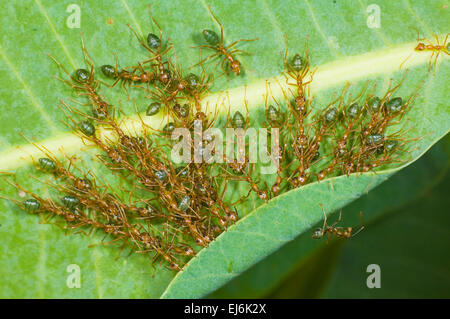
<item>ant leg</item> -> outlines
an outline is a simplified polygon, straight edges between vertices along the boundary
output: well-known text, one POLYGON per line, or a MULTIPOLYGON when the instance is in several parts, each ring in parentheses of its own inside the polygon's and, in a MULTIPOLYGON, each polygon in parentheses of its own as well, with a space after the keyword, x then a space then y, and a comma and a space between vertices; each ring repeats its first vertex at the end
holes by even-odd
POLYGON ((89 82, 92 82, 94 78, 94 64, 92 59, 87 51, 85 46, 82 32, 80 32, 81 41, 82 45, 82 50, 84 57, 85 62, 90 66, 90 71, 89 82))
POLYGON ((91 227, 88 233, 87 234, 88 238, 89 237, 94 233, 95 233, 96 228, 92 226, 91 227))
POLYGON ((234 46, 240 42, 250 42, 254 41, 259 40, 259 38, 255 38, 253 39, 241 39, 234 42, 227 47, 229 49, 234 46))
MULTIPOLYGON (((402 78, 398 84, 392 88, 390 88, 392 84, 392 78, 390 81, 388 90, 383 98, 383 100, 390 97, 402 84, 404 81, 408 72, 408 69, 406 69, 404 73, 402 78)), ((345 91, 349 88, 347 87, 343 90, 345 91)))
POLYGON ((121 78, 119 77, 112 83, 114 84, 109 84, 101 80, 96 80, 97 83, 98 81, 98 83, 106 86, 110 88, 113 88, 121 78))
POLYGON ((74 103, 78 104, 82 106, 87 106, 91 105, 90 101, 89 103, 83 103, 74 99, 70 98, 69 99, 70 101, 74 103))
POLYGON ((216 53, 202 60, 196 64, 188 68, 191 69, 196 66, 201 65, 205 62, 219 55, 220 53, 221 52, 216 52, 216 53))
MULTIPOLYGON (((121 80, 121 79, 119 76, 113 83, 112 85, 108 85, 106 86, 113 87, 121 80)), ((122 81, 125 82, 125 81, 126 80, 122 81)))
POLYGON ((441 52, 442 51, 438 51, 436 54, 434 61, 434 75, 436 74, 436 70, 437 62, 439 56, 441 52))
POLYGON ((118 260, 122 252, 126 245, 126 242, 124 241, 119 251, 117 256, 116 256, 115 260, 118 260))
MULTIPOLYGON (((172 44, 169 46, 163 51, 159 53, 157 57, 159 56, 160 57, 161 57, 167 53, 167 52, 171 50, 173 46, 172 45, 172 44)), ((166 63, 165 61, 164 63, 166 63)))
POLYGON ((162 46, 162 30, 157 22, 154 18, 151 11, 150 4, 148 6, 148 10, 151 18, 153 22, 157 27, 160 32, 160 42, 162 46))
POLYGON ((323 228, 322 227, 323 231, 325 231, 325 229, 327 226, 327 216, 325 212, 325 210, 323 204, 319 204, 321 207, 324 215, 324 219, 323 228))
POLYGON ((222 25, 217 18, 212 12, 210 6, 208 6, 208 9, 210 13, 219 26, 221 31, 221 36, 220 43, 223 44, 223 29, 222 25))
POLYGON ((280 52, 283 57, 284 62, 286 63, 284 64, 288 64, 287 60, 288 50, 288 39, 286 34, 285 32, 284 36, 286 44, 286 48, 284 56, 283 55, 283 54, 284 53, 280 52))
POLYGON ((116 53, 114 51, 113 53, 115 61, 115 72, 118 77, 118 58, 116 53))
MULTIPOLYGON (((116 242, 116 241, 123 240, 123 239, 122 237, 118 237, 110 241, 105 243, 104 244, 103 240, 101 244, 105 246, 108 245, 109 245, 116 242)), ((105 237, 106 239, 106 236, 105 237)))
POLYGON ((213 50, 217 50, 217 47, 216 46, 206 45, 200 45, 196 46, 191 46, 191 48, 201 48, 199 49, 204 48, 208 48, 213 50))
POLYGON ((126 87, 127 82, 125 81, 123 81, 122 84, 122 86, 126 93, 128 97, 128 100, 130 100, 130 96, 127 88, 126 87))
POLYGON ((138 62, 138 67, 133 70, 133 74, 137 69, 143 73, 145 73, 145 71, 142 64, 140 63, 142 62, 138 62))
POLYGON ((246 55, 252 55, 252 54, 246 51, 239 49, 234 49, 236 50, 232 50, 230 53, 231 55, 232 53, 232 55, 236 53, 240 53, 246 55))
POLYGON ((416 39, 418 42, 421 41, 425 40, 425 38, 420 38, 420 34, 418 29, 414 27, 411 27, 416 30, 417 34, 417 38, 416 39))
MULTIPOLYGON (((142 64, 145 64, 153 61, 156 60, 160 61, 161 64, 161 57, 171 50, 173 47, 174 46, 170 45, 163 51, 156 54, 157 53, 153 53, 155 56, 149 59, 142 61, 142 64)), ((162 62, 162 64, 166 64, 168 62, 166 61, 167 62, 162 62)))
POLYGON ((339 223, 341 221, 342 217, 342 210, 341 208, 338 219, 335 224, 335 225, 339 223))
POLYGON ((70 77, 72 81, 77 82, 79 82, 76 79, 72 77, 69 73, 54 57, 47 53, 48 56, 63 70, 66 75, 70 77))
POLYGON ((135 36, 139 43, 151 53, 154 55, 156 55, 156 53, 145 44, 142 40, 137 34, 135 30, 128 24, 127 25, 132 32, 135 36))
MULTIPOLYGON (((290 83, 288 78, 286 81, 287 86, 288 85, 295 86, 297 86, 297 83, 291 82, 290 83)), ((293 91, 289 88, 289 92, 290 91, 292 95, 295 95, 291 92, 293 91)))
MULTIPOLYGON (((228 185, 228 179, 225 179, 225 185, 223 189, 221 194, 220 199, 222 202, 224 199, 224 198, 228 185)), ((232 204, 231 206, 233 206, 232 204)))
POLYGON ((450 54, 447 48, 447 41, 450 34, 450 33, 447 33, 443 41, 442 45, 443 49, 442 52, 443 52, 448 55, 450 55, 450 54))
POLYGON ((327 179, 329 180, 330 184, 331 190, 334 191, 333 180, 332 178, 327 179))
POLYGON ((140 85, 136 85, 131 83, 130 84, 129 86, 135 88, 140 88, 144 90, 146 90, 148 89, 140 85))
POLYGON ((57 76, 54 76, 52 77, 66 84, 74 89, 82 90, 86 89, 83 87, 77 86, 68 80, 64 80, 57 76))
MULTIPOLYGON (((221 62, 221 67, 227 76, 228 76, 228 72, 225 66, 226 61, 227 63, 227 59, 225 56, 221 62)), ((218 63, 216 66, 217 68, 218 63)))
POLYGON ((434 46, 439 46, 440 44, 439 38, 436 33, 435 35, 434 33, 434 37, 436 41, 436 45, 434 46))
POLYGON ((433 57, 434 56, 436 52, 434 51, 432 51, 432 53, 430 57, 430 59, 428 65, 428 71, 429 71, 431 70, 433 57))
POLYGON ((360 217, 362 226, 360 227, 356 233, 352 234, 351 238, 352 237, 353 237, 360 233, 365 227, 365 224, 363 218, 362 212, 360 212, 360 217))
POLYGON ((374 175, 371 179, 367 187, 366 191, 366 195, 368 195, 370 186, 373 181, 373 180, 376 176, 376 172, 374 172, 374 175))
MULTIPOLYGON (((87 236, 85 237, 90 237, 89 233, 87 233, 83 230, 79 230, 72 233, 75 235, 80 234, 87 236)), ((78 225, 75 225, 75 227, 78 227, 78 225)))

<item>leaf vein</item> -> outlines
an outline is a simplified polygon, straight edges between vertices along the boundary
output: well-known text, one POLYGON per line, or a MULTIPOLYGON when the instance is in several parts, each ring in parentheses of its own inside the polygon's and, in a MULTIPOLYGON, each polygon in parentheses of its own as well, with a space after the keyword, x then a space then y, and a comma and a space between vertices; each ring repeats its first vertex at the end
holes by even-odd
POLYGON ((57 31, 55 27, 42 4, 39 0, 34 0, 39 10, 46 20, 53 34, 54 34, 56 39, 60 44, 73 67, 76 70, 77 66, 69 51, 65 45, 61 37, 57 31))
POLYGON ((326 43, 331 53, 336 57, 342 56, 342 54, 335 49, 330 43, 326 34, 325 34, 317 20, 313 10, 311 6, 308 1, 309 0, 304 0, 305 4, 306 4, 309 11, 315 27, 323 39, 326 43))
POLYGON ((126 1, 127 0, 121 0, 122 3, 127 12, 132 20, 134 24, 137 28, 139 32, 142 37, 144 36, 142 29, 140 25, 136 19, 136 18, 132 12, 126 1))
POLYGON ((14 65, 9 59, 4 51, 2 47, 0 47, 0 54, 2 58, 5 62, 8 67, 10 68, 14 75, 17 79, 22 85, 27 95, 31 101, 33 106, 42 116, 52 130, 54 134, 57 130, 54 125, 52 120, 48 114, 43 108, 41 104, 38 101, 31 89, 24 80, 14 65))

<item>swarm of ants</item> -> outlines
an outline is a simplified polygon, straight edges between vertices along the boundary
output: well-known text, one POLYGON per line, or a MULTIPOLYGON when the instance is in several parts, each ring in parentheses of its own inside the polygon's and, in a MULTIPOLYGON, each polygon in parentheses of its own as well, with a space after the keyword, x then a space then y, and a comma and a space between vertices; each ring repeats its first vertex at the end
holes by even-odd
MULTIPOLYGON (((163 37, 163 33, 152 16, 153 21, 160 31, 158 35, 151 33, 144 39, 128 26, 149 56, 135 65, 119 69, 118 65, 104 65, 99 68, 105 77, 112 79, 109 83, 100 80, 82 39, 82 49, 87 67, 70 72, 51 56, 66 78, 58 78, 87 100, 77 107, 61 100, 61 108, 69 120, 66 124, 87 143, 99 148, 98 161, 146 195, 138 200, 124 200, 110 185, 102 185, 91 171, 87 172, 70 156, 60 160, 43 146, 31 141, 42 153, 42 157, 35 160, 36 168, 54 176, 54 182, 42 181, 61 194, 59 199, 44 198, 24 188, 14 181, 8 182, 29 197, 24 201, 12 200, 23 210, 42 216, 44 222, 53 222, 65 230, 89 236, 95 232, 102 232, 105 237, 101 244, 128 247, 139 253, 146 254, 154 261, 160 260, 177 272, 201 247, 205 247, 238 220, 237 204, 249 195, 232 202, 225 196, 229 180, 247 184, 249 193, 253 192, 262 204, 284 192, 339 175, 369 172, 384 165, 399 162, 412 139, 406 139, 404 129, 393 130, 413 105, 417 91, 405 99, 396 95, 407 73, 398 84, 391 83, 383 95, 376 95, 376 86, 367 84, 356 97, 348 93, 349 85, 318 112, 313 112, 313 100, 308 91, 314 76, 307 46, 303 55, 297 54, 289 56, 287 48, 283 55, 285 85, 280 85, 284 97, 279 101, 271 94, 271 84, 267 83, 265 99, 265 127, 279 129, 277 156, 278 165, 271 184, 260 182, 254 165, 245 155, 241 160, 224 158, 223 163, 190 161, 178 166, 169 158, 168 152, 174 143, 170 136, 175 128, 186 128, 193 139, 195 122, 204 130, 215 126, 218 112, 207 113, 200 102, 208 94, 214 80, 213 75, 220 63, 223 74, 240 76, 242 67, 237 54, 247 53, 234 47, 239 43, 257 40, 242 39, 225 45, 222 25, 210 10, 212 16, 220 28, 220 36, 213 30, 202 30, 205 43, 200 49, 213 52, 194 66, 201 66, 202 74, 183 75, 183 68, 172 59, 173 45, 163 37), (150 100, 145 116, 150 118, 163 111, 168 123, 161 130, 149 127, 140 116, 142 133, 131 133, 118 121, 116 109, 99 90, 100 86, 112 88, 120 84, 129 99, 129 90, 143 90, 150 100), (203 64, 218 57, 213 74, 207 75, 203 64), (109 137, 102 136, 101 131, 106 129, 112 132, 109 137)), ((225 126, 247 131, 250 126, 249 116, 237 111, 227 115, 225 126)), ((352 234, 351 228, 328 226, 325 219, 324 227, 315 231, 312 238, 320 238, 327 234, 349 238, 352 234)), ((215 141, 205 137, 196 147, 203 149, 215 141)))

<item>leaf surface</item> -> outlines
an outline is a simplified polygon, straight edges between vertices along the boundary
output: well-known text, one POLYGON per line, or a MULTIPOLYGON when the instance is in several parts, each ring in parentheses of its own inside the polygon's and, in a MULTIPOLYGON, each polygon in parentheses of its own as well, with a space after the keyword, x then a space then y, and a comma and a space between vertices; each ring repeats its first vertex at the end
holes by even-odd
MULTIPOLYGON (((281 52, 285 49, 284 33, 288 36, 290 52, 302 52, 307 34, 313 65, 319 67, 311 89, 318 101, 326 101, 347 82, 351 81, 356 92, 367 79, 376 80, 381 93, 386 88, 391 77, 400 79, 399 64, 410 56, 403 66, 411 69, 399 93, 408 96, 424 79, 425 83, 408 117, 411 128, 410 136, 422 137, 406 160, 415 160, 448 131, 450 126, 450 108, 447 101, 448 77, 448 60, 439 60, 436 76, 426 72, 430 54, 414 54, 415 33, 409 26, 416 25, 426 37, 445 34, 449 13, 438 0, 432 4, 384 1, 380 5, 381 29, 367 28, 367 2, 346 3, 323 1, 299 1, 281 2, 273 0, 259 3, 235 1, 220 2, 186 1, 152 2, 152 10, 167 37, 173 42, 179 62, 186 66, 196 63, 199 57, 198 51, 189 47, 201 44, 200 31, 205 28, 218 28, 207 11, 208 3, 224 25, 226 43, 242 38, 260 38, 241 47, 252 54, 240 56, 246 75, 228 80, 224 77, 214 83, 214 92, 229 90, 233 109, 243 109, 244 85, 248 85, 247 96, 252 112, 261 112, 266 79, 279 76, 282 70, 281 52)), ((244 207, 239 213, 245 217, 206 249, 173 279, 174 273, 159 265, 152 266, 147 257, 124 254, 116 261, 117 249, 99 246, 88 248, 89 244, 102 241, 100 234, 90 238, 72 235, 67 236, 56 226, 39 224, 37 218, 23 213, 7 201, 0 201, 0 255, 1 297, 53 298, 69 297, 200 297, 216 289, 287 242, 307 231, 323 217, 318 203, 323 203, 328 213, 345 205, 388 178, 395 170, 389 169, 375 174, 336 178, 330 181, 312 184, 302 189, 287 193, 252 212, 244 207), (67 283, 67 266, 80 265, 82 288, 68 288, 67 283)), ((112 186, 120 186, 119 182, 89 158, 90 149, 71 133, 62 121, 67 120, 58 107, 59 99, 76 98, 71 89, 51 77, 64 75, 45 54, 49 53, 69 70, 85 66, 80 48, 80 29, 83 33, 87 49, 97 65, 114 63, 113 52, 118 53, 120 66, 133 65, 147 56, 126 26, 127 22, 141 34, 158 31, 150 20, 146 6, 136 1, 99 1, 93 2, 28 0, 19 2, 1 2, 0 83, 0 102, 2 113, 0 120, 0 171, 16 171, 19 183, 37 192, 42 192, 42 186, 29 178, 30 173, 44 179, 30 165, 30 153, 36 158, 40 154, 21 137, 21 133, 48 146, 55 153, 75 153, 86 159, 87 166, 112 186), (75 3, 81 8, 81 29, 67 28, 68 6, 75 3)), ((120 88, 112 90, 103 87, 102 92, 128 116, 135 116, 135 104, 128 102, 120 88)), ((15 198, 19 195, 0 181, 1 194, 15 198)), ((139 112, 145 111, 149 101, 138 95, 136 106, 139 112)), ((221 93, 208 96, 204 104, 213 105, 221 93)))

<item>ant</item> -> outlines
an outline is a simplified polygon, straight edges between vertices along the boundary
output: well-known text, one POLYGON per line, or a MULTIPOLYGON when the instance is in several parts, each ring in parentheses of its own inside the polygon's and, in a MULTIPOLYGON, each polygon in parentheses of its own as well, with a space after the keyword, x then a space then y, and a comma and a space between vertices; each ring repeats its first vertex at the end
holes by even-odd
MULTIPOLYGON (((141 232, 135 228, 133 236, 138 240, 142 242, 145 246, 144 250, 140 249, 136 253, 143 253, 154 252, 156 253, 152 260, 153 264, 157 259, 161 257, 161 262, 163 261, 167 262, 169 269, 176 271, 180 271, 181 269, 176 259, 173 255, 172 250, 175 250, 174 242, 175 236, 175 232, 170 243, 169 242, 169 225, 165 223, 163 232, 161 237, 157 236, 152 236, 147 232, 141 232)), ((176 250, 181 254, 186 256, 189 255, 194 255, 195 253, 191 247, 187 245, 179 248, 176 250)))
MULTIPOLYGON (((227 75, 228 73, 224 65, 228 61, 231 69, 236 75, 240 75, 241 71, 241 63, 232 55, 239 52, 244 54, 248 54, 247 52, 239 49, 235 49, 230 51, 230 49, 240 42, 249 42, 258 40, 258 38, 250 39, 241 39, 234 42, 228 46, 228 47, 224 45, 223 38, 223 27, 217 18, 212 12, 210 7, 208 5, 208 10, 212 16, 219 26, 221 31, 221 35, 219 40, 217 33, 211 30, 205 29, 202 32, 203 36, 205 40, 209 45, 201 45, 197 47, 204 48, 209 48, 217 52, 208 57, 202 60, 190 68, 199 65, 219 55, 224 55, 221 64, 222 69, 223 69, 227 75)), ((216 65, 215 69, 220 62, 220 61, 216 65)))
MULTIPOLYGON (((271 83, 268 81, 266 81, 266 93, 262 95, 264 96, 265 114, 265 121, 266 119, 265 127, 274 127, 284 129, 287 125, 287 114, 281 111, 281 105, 278 101, 274 96, 271 87, 271 83), (269 95, 271 100, 273 100, 276 106, 269 103, 269 95)), ((283 94, 286 100, 288 100, 282 87, 280 87, 283 94)))
POLYGON ((448 37, 450 33, 447 33, 443 41, 440 44, 439 38, 436 33, 434 36, 436 40, 436 44, 431 43, 431 41, 424 38, 419 38, 419 31, 417 31, 417 41, 427 40, 429 44, 426 44, 422 42, 418 43, 414 50, 418 52, 428 51, 432 51, 431 57, 430 58, 428 71, 429 70, 431 69, 431 64, 434 56, 434 64, 436 70, 436 66, 437 60, 438 58, 441 53, 448 55, 450 55, 449 51, 450 49, 450 43, 447 42, 448 37))
POLYGON ((202 63, 201 66, 202 71, 200 77, 194 73, 190 73, 186 78, 187 83, 188 81, 188 86, 186 91, 187 95, 193 99, 195 107, 197 113, 201 112, 202 107, 201 104, 201 97, 208 94, 208 90, 214 80, 212 74, 207 75, 202 63))
POLYGON ((352 99, 350 93, 349 100, 340 111, 339 119, 344 130, 342 136, 336 140, 336 147, 333 152, 335 158, 340 158, 347 153, 347 149, 351 146, 353 139, 353 133, 357 131, 357 125, 363 121, 363 113, 360 106, 359 106, 358 102, 366 91, 368 86, 369 82, 366 83, 362 90, 356 97, 352 99))
MULTIPOLYGON (((319 239, 323 238, 326 234, 330 234, 334 235, 339 238, 350 238, 355 236, 359 233, 365 228, 364 223, 362 217, 362 212, 360 213, 362 225, 354 234, 352 227, 334 227, 341 221, 342 213, 342 209, 340 212, 339 217, 337 221, 331 225, 327 225, 327 217, 324 208, 322 204, 320 204, 324 215, 324 223, 322 228, 315 229, 312 235, 312 239, 319 239)), ((328 236, 327 239, 328 241, 328 236)))
MULTIPOLYGON (((154 73, 145 71, 141 63, 138 63, 138 67, 134 67, 132 71, 128 71, 128 70, 124 68, 119 71, 118 69, 117 54, 113 53, 115 57, 115 67, 108 65, 104 65, 100 67, 104 75, 115 80, 113 84, 109 85, 105 83, 104 84, 110 87, 114 87, 119 81, 122 81, 122 86, 126 92, 129 97, 128 89, 127 91, 125 84, 128 83, 131 87, 131 83, 151 83, 154 81, 155 75, 154 73), (135 73, 139 70, 140 74, 135 73)), ((136 85, 133 87, 141 87, 136 85)))
MULTIPOLYGON (((47 54, 67 75, 73 82, 71 82, 68 80, 63 80, 57 77, 56 78, 70 86, 75 90, 86 91, 86 93, 80 93, 79 96, 83 96, 84 95, 88 96, 91 101, 95 106, 93 110, 94 114, 98 114, 98 115, 103 117, 108 116, 108 113, 110 105, 95 91, 99 88, 100 81, 95 79, 94 74, 94 64, 92 59, 86 50, 84 42, 82 33, 80 33, 81 36, 82 50, 84 57, 85 62, 89 65, 90 71, 80 68, 75 71, 75 76, 72 76, 54 57, 49 54, 47 54)), ((80 102, 76 102, 80 104, 80 102)))
POLYGON ((251 176, 249 172, 245 177, 245 181, 250 184, 251 188, 247 196, 253 191, 254 192, 257 194, 258 198, 267 202, 269 198, 268 194, 266 190, 260 188, 257 183, 259 182, 255 182, 251 176))
POLYGON ((289 91, 295 96, 295 109, 299 114, 302 117, 307 115, 307 104, 305 93, 306 89, 309 90, 308 86, 312 81, 315 70, 311 72, 309 57, 308 42, 308 38, 306 39, 305 52, 305 58, 296 53, 290 63, 288 60, 288 40, 285 33, 286 46, 285 54, 281 53, 283 57, 285 67, 286 71, 282 74, 286 77, 286 83, 288 86, 292 86, 296 88, 296 93, 294 94, 289 87, 289 91), (304 80, 307 75, 309 75, 309 80, 304 82, 304 80))
POLYGON ((143 61, 143 64, 145 64, 156 60, 156 64, 153 65, 157 70, 156 74, 160 82, 165 85, 169 85, 171 78, 171 73, 167 68, 168 62, 162 60, 162 57, 169 52, 173 48, 169 41, 170 39, 167 40, 167 44, 164 50, 162 48, 163 41, 162 36, 162 30, 159 25, 154 18, 151 12, 150 5, 148 7, 149 13, 153 22, 157 27, 159 31, 160 35, 159 37, 153 33, 149 33, 147 37, 147 44, 142 41, 142 40, 131 26, 127 24, 127 25, 133 33, 141 45, 154 56, 147 60, 143 61))
MULTIPOLYGON (((14 187, 18 190, 25 193, 30 196, 25 201, 21 202, 17 200, 1 196, 0 197, 13 202, 21 209, 33 214, 38 214, 42 216, 44 223, 49 223, 53 217, 58 216, 62 217, 67 223, 67 225, 63 226, 55 222, 55 225, 66 230, 78 228, 87 225, 91 227, 101 228, 102 224, 93 219, 91 219, 85 214, 80 211, 77 207, 79 203, 75 197, 69 196, 65 196, 61 198, 62 205, 57 203, 51 199, 44 199, 37 195, 25 189, 15 182, 13 182, 6 180, 8 184, 14 187)), ((93 232, 85 233, 82 229, 78 232, 88 235, 93 232)))
POLYGON ((169 66, 171 66, 172 74, 172 78, 171 82, 167 84, 164 88, 161 89, 155 86, 155 91, 150 92, 153 100, 157 101, 166 106, 168 113, 171 109, 171 104, 172 102, 176 103, 181 98, 179 95, 187 90, 190 82, 189 82, 183 78, 182 70, 173 63, 169 63, 169 66))

